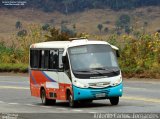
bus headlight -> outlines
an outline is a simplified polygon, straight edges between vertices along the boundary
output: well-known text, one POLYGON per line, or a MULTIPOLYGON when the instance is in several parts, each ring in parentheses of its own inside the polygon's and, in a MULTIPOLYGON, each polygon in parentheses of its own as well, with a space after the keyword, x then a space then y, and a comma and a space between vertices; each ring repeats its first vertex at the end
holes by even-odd
POLYGON ((113 86, 119 85, 122 81, 122 80, 121 76, 119 79, 115 81, 112 85, 113 86))
POLYGON ((76 86, 82 88, 88 88, 88 85, 82 83, 76 80, 74 82, 75 87, 76 86))

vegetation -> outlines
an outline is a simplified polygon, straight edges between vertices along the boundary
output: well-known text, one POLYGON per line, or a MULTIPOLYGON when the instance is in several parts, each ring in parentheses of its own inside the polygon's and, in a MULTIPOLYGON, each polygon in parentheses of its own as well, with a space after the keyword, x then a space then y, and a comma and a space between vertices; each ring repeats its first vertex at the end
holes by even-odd
POLYGON ((157 31, 157 33, 151 35, 145 34, 141 34, 138 39, 136 39, 132 36, 122 35, 123 36, 119 36, 113 35, 115 36, 110 37, 109 42, 116 45, 120 48, 120 53, 121 55, 119 59, 120 66, 122 70, 123 73, 127 76, 131 77, 135 76, 153 78, 160 78, 160 35, 157 31), (122 41, 120 42, 116 39, 121 39, 122 41))
POLYGON ((22 23, 19 21, 17 21, 15 25, 16 29, 21 29, 22 27, 22 23))
POLYGON ((46 31, 49 30, 50 26, 48 23, 47 23, 43 25, 42 28, 45 32, 46 31))
POLYGON ((104 30, 105 33, 108 33, 109 32, 109 28, 107 27, 105 27, 104 30))
POLYGON ((102 24, 98 24, 97 27, 99 29, 100 33, 103 27, 103 25, 102 24))
POLYGON ((122 14, 117 20, 115 24, 117 31, 117 32, 121 30, 121 31, 124 30, 125 32, 125 33, 129 34, 131 31, 130 26, 131 28, 130 24, 130 20, 131 22, 130 18, 131 17, 125 14, 122 14))
POLYGON ((22 37, 27 35, 27 32, 24 28, 23 30, 18 31, 17 36, 18 36, 22 37))
POLYGON ((69 29, 65 24, 62 24, 61 27, 61 32, 62 34, 66 34, 72 37, 75 37, 76 35, 75 26, 73 26, 73 29, 69 29))
POLYGON ((64 41, 69 40, 69 36, 70 38, 69 34, 68 34, 64 32, 60 32, 59 29, 53 28, 52 29, 51 27, 50 32, 49 34, 44 37, 46 37, 46 41, 64 41))
MULTIPOLYGON (((160 35, 157 31, 155 34, 146 34, 139 32, 139 34, 135 36, 133 35, 123 35, 125 34, 120 35, 114 34, 110 35, 110 36, 107 41, 112 44, 118 46, 120 49, 120 54, 119 63, 123 73, 125 76, 132 77, 134 76, 145 77, 160 78, 160 35)), ((49 41, 59 40, 63 41, 65 40, 69 40, 70 37, 80 36, 95 37, 96 39, 107 40, 103 38, 97 38, 100 36, 89 36, 86 34, 82 33, 79 35, 76 34, 73 36, 67 32, 62 32, 58 29, 54 28, 50 28, 49 31, 45 31, 40 27, 42 26, 35 25, 31 25, 26 29, 28 33, 24 36, 19 36, 15 35, 13 38, 13 45, 9 46, 8 46, 2 42, 0 44, 0 71, 8 71, 23 72, 27 72, 29 52, 29 46, 34 43, 36 42, 49 41), (18 42, 18 44, 15 43, 18 42)))
POLYGON ((24 73, 28 72, 28 64, 21 63, 17 64, 13 63, 15 64, 11 63, 2 64, 0 62, 0 72, 19 72, 24 73))
POLYGON ((23 9, 26 8, 35 8, 40 9, 46 12, 59 11, 67 15, 70 13, 76 12, 83 11, 86 9, 90 9, 99 8, 103 9, 108 8, 115 10, 126 9, 132 9, 144 6, 156 6, 160 5, 160 1, 158 0, 26 0, 27 4, 26 5, 22 7, 16 6, 6 6, 1 3, 0 2, 0 7, 5 7, 10 9, 15 8, 23 9))

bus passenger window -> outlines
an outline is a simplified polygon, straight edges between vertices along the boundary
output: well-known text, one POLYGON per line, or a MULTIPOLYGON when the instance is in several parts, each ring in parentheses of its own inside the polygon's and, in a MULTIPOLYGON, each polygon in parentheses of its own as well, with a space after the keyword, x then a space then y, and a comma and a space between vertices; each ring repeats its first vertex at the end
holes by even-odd
POLYGON ((41 53, 41 68, 44 68, 44 62, 45 64, 44 57, 44 50, 42 50, 41 53))
POLYGON ((44 62, 45 60, 44 64, 44 68, 47 69, 49 68, 48 63, 49 65, 49 50, 45 50, 44 53, 44 62))
POLYGON ((30 53, 30 62, 31 68, 38 68, 39 66, 39 62, 38 61, 39 57, 38 50, 31 50, 30 53))
POLYGON ((38 68, 48 69, 49 68, 48 64, 49 66, 49 50, 42 50, 40 54, 41 58, 40 57, 41 61, 41 67, 38 68))
POLYGON ((68 55, 66 55, 66 62, 64 66, 64 68, 65 70, 69 70, 69 62, 68 55))
POLYGON ((51 50, 50 53, 49 65, 49 69, 58 69, 58 59, 59 61, 58 54, 58 50, 51 50))
POLYGON ((63 67, 62 58, 63 52, 60 52, 59 55, 59 68, 62 69, 63 67))
POLYGON ((34 61, 33 63, 34 59, 33 61, 34 54, 34 51, 32 50, 30 50, 30 67, 33 68, 34 66, 34 61))

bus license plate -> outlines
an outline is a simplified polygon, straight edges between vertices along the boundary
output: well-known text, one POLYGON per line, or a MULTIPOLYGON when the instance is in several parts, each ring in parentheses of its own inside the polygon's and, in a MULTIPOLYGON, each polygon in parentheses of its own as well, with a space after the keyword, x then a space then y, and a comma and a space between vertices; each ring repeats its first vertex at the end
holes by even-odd
POLYGON ((97 99, 98 98, 102 97, 106 97, 106 94, 104 93, 99 93, 101 94, 96 94, 97 99))

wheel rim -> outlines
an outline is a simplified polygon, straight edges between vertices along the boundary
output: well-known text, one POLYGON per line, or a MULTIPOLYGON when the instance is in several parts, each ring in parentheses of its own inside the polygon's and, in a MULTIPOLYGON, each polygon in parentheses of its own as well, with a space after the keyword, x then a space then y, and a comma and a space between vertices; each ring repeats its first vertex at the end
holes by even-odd
POLYGON ((41 98, 43 104, 44 104, 46 99, 45 92, 43 89, 42 93, 41 98))
POLYGON ((69 104, 72 108, 74 104, 73 103, 73 99, 72 95, 70 95, 69 100, 69 104))

